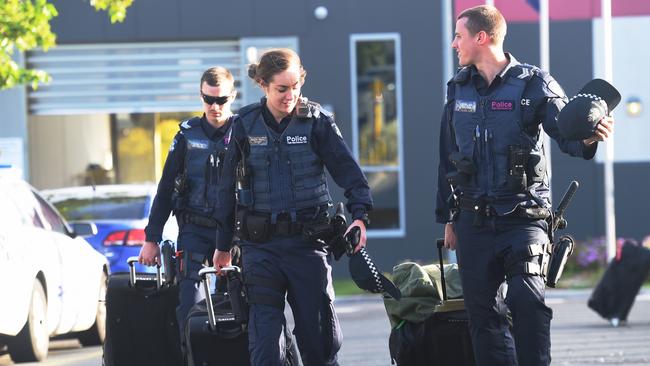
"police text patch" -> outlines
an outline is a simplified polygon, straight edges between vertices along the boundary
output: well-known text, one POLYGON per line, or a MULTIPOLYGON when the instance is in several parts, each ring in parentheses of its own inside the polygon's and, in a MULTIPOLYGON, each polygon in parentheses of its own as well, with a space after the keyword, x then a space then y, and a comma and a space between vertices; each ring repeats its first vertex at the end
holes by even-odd
POLYGON ((265 146, 269 143, 268 142, 267 136, 248 136, 249 144, 249 145, 254 146, 265 146))
POLYGON ((206 140, 188 140, 187 143, 187 147, 190 149, 207 149, 209 146, 209 142, 206 140))
POLYGON ((472 113, 476 112, 476 101, 458 100, 456 100, 455 105, 454 111, 457 112, 467 112, 472 113))
POLYGON ((297 135, 293 136, 286 136, 285 139, 287 145, 307 144, 308 142, 308 137, 305 135, 297 135))
POLYGON ((514 110, 514 105, 515 105, 514 101, 510 100, 494 100, 490 102, 490 109, 493 111, 510 111, 514 110))

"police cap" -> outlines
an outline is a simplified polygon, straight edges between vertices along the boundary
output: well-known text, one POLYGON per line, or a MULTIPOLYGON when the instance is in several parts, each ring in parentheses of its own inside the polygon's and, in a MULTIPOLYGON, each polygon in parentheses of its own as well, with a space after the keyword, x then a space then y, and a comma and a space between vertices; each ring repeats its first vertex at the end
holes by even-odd
POLYGON ((387 278, 386 278, 376 266, 364 248, 363 248, 349 258, 349 268, 352 279, 359 288, 374 293, 386 293, 398 301, 401 297, 401 291, 387 278))
POLYGON ((620 103, 621 96, 617 89, 606 81, 601 79, 594 79, 589 82, 574 96, 569 101, 559 114, 557 123, 560 134, 565 138, 569 140, 581 140, 586 139, 592 136, 602 118, 610 114, 615 107, 620 103))

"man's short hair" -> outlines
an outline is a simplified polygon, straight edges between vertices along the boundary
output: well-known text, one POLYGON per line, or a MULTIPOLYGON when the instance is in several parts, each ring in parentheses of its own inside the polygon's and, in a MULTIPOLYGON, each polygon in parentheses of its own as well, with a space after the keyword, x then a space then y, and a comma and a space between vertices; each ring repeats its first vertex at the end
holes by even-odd
POLYGON ((493 44, 503 44, 507 30, 506 22, 502 14, 496 7, 487 5, 479 5, 465 10, 461 12, 457 19, 466 18, 467 20, 465 25, 471 35, 474 35, 481 31, 485 31, 490 36, 493 44))
POLYGON ((200 89, 205 81, 211 87, 230 85, 234 90, 234 78, 230 71, 223 67, 219 66, 215 66, 208 69, 204 72, 201 78, 200 85, 200 89))

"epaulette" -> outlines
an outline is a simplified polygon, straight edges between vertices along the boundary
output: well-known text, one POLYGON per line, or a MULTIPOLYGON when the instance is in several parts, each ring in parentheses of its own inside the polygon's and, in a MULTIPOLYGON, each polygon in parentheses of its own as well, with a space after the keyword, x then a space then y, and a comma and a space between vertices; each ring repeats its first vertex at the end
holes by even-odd
POLYGON ((533 65, 527 64, 522 63, 514 66, 507 72, 513 77, 527 81, 531 79, 534 76, 541 76, 541 70, 537 67, 533 65))
POLYGON ((321 114, 331 117, 331 113, 330 113, 323 109, 321 105, 319 103, 311 101, 308 101, 308 103, 311 113, 314 118, 319 118, 321 114))
POLYGON ((192 118, 184 121, 179 124, 179 128, 181 131, 190 129, 191 128, 200 124, 200 117, 194 117, 192 118))

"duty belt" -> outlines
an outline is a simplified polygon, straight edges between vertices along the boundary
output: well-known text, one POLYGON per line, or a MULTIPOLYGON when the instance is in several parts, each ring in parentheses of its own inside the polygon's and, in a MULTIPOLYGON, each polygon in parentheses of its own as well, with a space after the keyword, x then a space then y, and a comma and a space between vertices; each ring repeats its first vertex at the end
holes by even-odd
POLYGON ((270 228, 271 234, 276 235, 286 236, 297 235, 302 234, 303 224, 299 222, 293 221, 293 222, 289 219, 278 219, 275 224, 270 224, 270 228))
MULTIPOLYGON (((458 208, 461 210, 473 212, 475 215, 474 224, 477 226, 482 226, 484 218, 498 216, 494 208, 483 199, 470 199, 462 197, 459 197, 458 201, 458 208)), ((547 219, 551 214, 549 209, 541 207, 536 207, 526 208, 518 206, 511 212, 506 215, 510 217, 518 217, 536 219, 547 219)))
POLYGON ((190 212, 183 212, 178 216, 181 224, 191 223, 200 226, 211 228, 217 228, 217 221, 216 219, 200 215, 194 214, 190 212))

